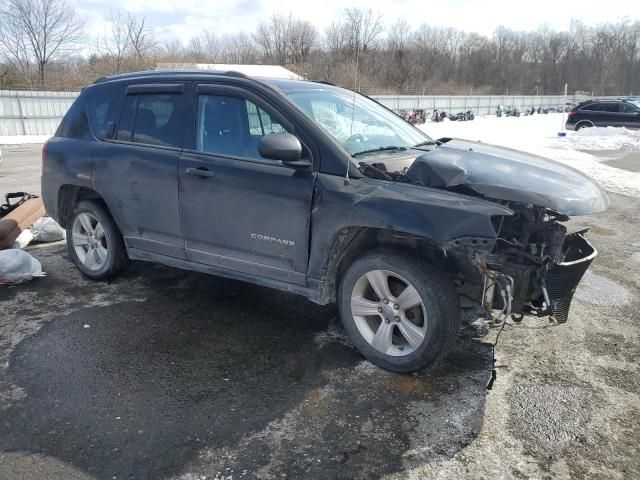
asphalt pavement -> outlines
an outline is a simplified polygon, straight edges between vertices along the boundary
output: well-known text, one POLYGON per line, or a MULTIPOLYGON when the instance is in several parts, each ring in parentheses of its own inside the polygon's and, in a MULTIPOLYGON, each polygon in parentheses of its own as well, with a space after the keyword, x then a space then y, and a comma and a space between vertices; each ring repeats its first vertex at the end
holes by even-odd
POLYGON ((4 200, 4 194, 11 192, 24 191, 34 194, 40 194, 41 189, 40 182, 42 144, 28 144, 26 145, 0 145, 2 152, 2 161, 0 164, 0 197, 4 200))
MULTIPOLYGON (((437 366, 415 375, 392 374, 372 366, 355 351, 345 337, 333 306, 321 307, 296 296, 248 284, 142 262, 134 262, 123 276, 109 283, 87 281, 72 264, 63 244, 27 247, 49 275, 15 287, 0 287, 0 479, 309 479, 496 479, 640 478, 640 389, 637 317, 640 311, 640 200, 613 194, 609 211, 570 221, 570 229, 592 228, 588 236, 601 252, 577 292, 567 325, 553 326, 544 319, 507 324, 496 350, 498 378, 492 391, 486 390, 497 329, 468 317, 455 349, 437 366)), ((39 149, 9 157, 9 170, 0 172, 0 192, 36 187, 39 174, 39 149), (12 158, 21 158, 19 167, 11 166, 12 158)))

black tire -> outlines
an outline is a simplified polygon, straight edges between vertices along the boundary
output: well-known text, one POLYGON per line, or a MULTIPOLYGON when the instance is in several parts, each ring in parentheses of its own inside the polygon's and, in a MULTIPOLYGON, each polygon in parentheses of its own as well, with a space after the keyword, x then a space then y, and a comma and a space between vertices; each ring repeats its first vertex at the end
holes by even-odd
POLYGON ((371 362, 385 369, 396 372, 410 372, 422 369, 434 363, 442 357, 455 341, 460 329, 461 311, 458 297, 452 282, 448 275, 431 265, 404 254, 388 249, 379 249, 371 252, 351 265, 341 278, 338 293, 338 306, 343 324, 355 347, 371 362), (409 354, 402 356, 395 356, 383 353, 372 346, 359 330, 351 310, 351 300, 355 285, 363 275, 374 270, 387 270, 398 274, 414 287, 420 296, 426 313, 427 329, 422 343, 409 354))
POLYGON ((66 232, 67 238, 67 243, 69 254, 79 270, 88 278, 99 281, 112 279, 124 270, 127 266, 129 261, 122 236, 118 228, 110 215, 103 205, 97 202, 91 201, 82 201, 75 207, 67 224, 66 232), (101 224, 104 231, 104 237, 107 247, 106 261, 100 268, 93 270, 87 267, 79 257, 74 246, 73 239, 73 226, 76 219, 81 213, 87 213, 93 216, 101 224))
POLYGON ((580 122, 576 125, 575 130, 577 131, 583 128, 590 128, 594 126, 592 123, 583 121, 584 122, 580 122))

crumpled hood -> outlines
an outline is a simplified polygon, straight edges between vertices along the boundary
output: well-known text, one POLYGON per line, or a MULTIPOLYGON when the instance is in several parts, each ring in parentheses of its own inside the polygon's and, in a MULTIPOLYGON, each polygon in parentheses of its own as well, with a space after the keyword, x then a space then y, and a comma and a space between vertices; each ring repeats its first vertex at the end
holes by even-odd
POLYGON ((445 188, 464 185, 489 198, 538 205, 569 215, 587 215, 605 210, 608 205, 608 197, 598 183, 579 171, 561 163, 539 156, 511 149, 464 140, 453 139, 432 150, 417 157, 406 172, 406 176, 412 183, 439 188, 445 188))

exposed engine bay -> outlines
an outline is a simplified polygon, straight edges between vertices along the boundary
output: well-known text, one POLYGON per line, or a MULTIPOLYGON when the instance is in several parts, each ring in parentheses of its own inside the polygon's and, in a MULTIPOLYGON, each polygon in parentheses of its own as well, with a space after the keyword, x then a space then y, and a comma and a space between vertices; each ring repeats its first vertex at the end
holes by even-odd
POLYGON ((566 322, 572 297, 577 285, 596 254, 595 250, 582 235, 586 232, 578 232, 567 235, 566 228, 561 222, 568 220, 567 216, 542 207, 508 204, 515 214, 511 217, 502 217, 497 220, 497 237, 494 250, 489 253, 473 252, 473 263, 483 275, 483 308, 488 312, 498 308, 505 319, 510 313, 515 320, 521 320, 523 315, 548 316, 557 323, 566 322))
POLYGON ((547 316, 556 323, 565 323, 574 291, 597 252, 584 237, 584 232, 568 234, 564 223, 573 215, 591 213, 606 208, 608 200, 599 186, 567 167, 537 156, 472 142, 441 139, 433 150, 416 157, 373 163, 360 163, 360 171, 366 176, 391 181, 431 187, 482 198, 509 208, 514 215, 492 217, 496 238, 458 238, 443 247, 449 259, 449 272, 455 276, 462 306, 471 308, 481 304, 488 317, 497 309, 500 313, 497 319, 504 320, 510 315, 517 322, 525 315, 547 316), (516 156, 519 161, 508 163, 505 158, 516 156))

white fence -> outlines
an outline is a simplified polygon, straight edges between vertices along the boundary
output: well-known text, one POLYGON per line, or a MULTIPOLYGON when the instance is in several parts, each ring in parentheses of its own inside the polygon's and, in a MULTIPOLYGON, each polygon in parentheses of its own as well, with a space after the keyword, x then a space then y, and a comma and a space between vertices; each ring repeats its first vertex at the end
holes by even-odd
MULTIPOLYGON (((0 91, 0 136, 9 135, 48 135, 53 134, 62 117, 78 94, 75 92, 0 91)), ((562 95, 553 96, 412 96, 372 95, 372 97, 394 111, 422 109, 429 111, 437 109, 453 113, 470 110, 479 115, 494 113, 498 105, 513 106, 521 110, 533 107, 560 107, 565 103, 562 95)), ((572 102, 583 101, 586 97, 571 97, 566 99, 572 102)))
POLYGON ((63 116, 79 93, 73 92, 48 92, 26 91, 13 91, 1 90, 0 95, 0 136, 9 135, 48 135, 53 134, 63 116))

